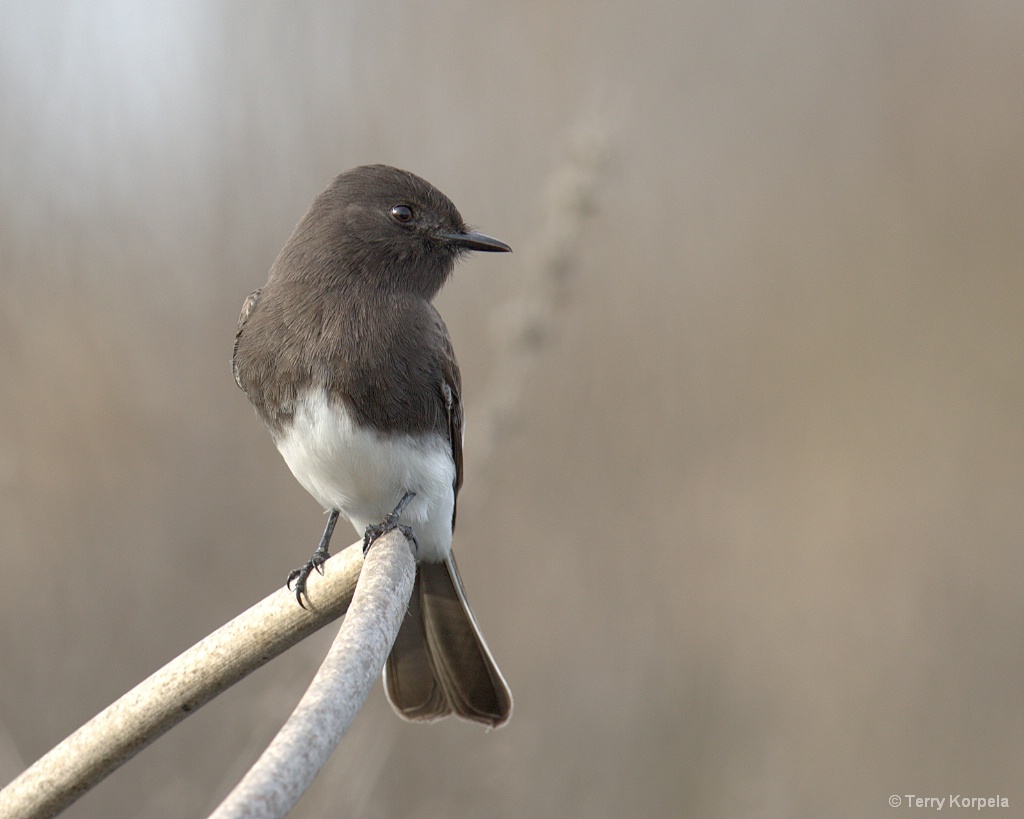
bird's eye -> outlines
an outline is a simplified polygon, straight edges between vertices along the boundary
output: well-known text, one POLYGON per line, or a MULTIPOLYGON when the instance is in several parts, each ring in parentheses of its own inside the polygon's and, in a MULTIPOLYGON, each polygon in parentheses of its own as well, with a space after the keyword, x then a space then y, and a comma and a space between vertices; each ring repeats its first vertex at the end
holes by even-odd
POLYGON ((397 205, 391 208, 391 214, 396 221, 403 223, 409 223, 413 218, 414 214, 412 208, 406 205, 397 205))

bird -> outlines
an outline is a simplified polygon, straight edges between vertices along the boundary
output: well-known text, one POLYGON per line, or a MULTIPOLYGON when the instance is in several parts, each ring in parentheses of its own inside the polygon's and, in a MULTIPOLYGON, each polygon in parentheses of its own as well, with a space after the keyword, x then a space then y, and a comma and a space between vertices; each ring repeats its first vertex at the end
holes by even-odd
POLYGON ((463 482, 464 412, 461 375, 447 327, 432 301, 450 276, 457 261, 471 251, 511 252, 508 244, 468 227, 452 201, 422 177, 388 165, 365 165, 338 174, 313 201, 271 267, 266 284, 249 295, 239 317, 232 358, 233 376, 263 421, 293 475, 328 513, 327 528, 308 562, 289 573, 287 584, 303 607, 308 578, 326 562, 335 522, 343 514, 363 536, 364 554, 384 532, 399 527, 415 544, 417 571, 409 609, 384 667, 384 687, 389 702, 404 720, 430 722, 452 714, 494 729, 512 717, 513 697, 469 606, 452 550, 457 495, 463 482))

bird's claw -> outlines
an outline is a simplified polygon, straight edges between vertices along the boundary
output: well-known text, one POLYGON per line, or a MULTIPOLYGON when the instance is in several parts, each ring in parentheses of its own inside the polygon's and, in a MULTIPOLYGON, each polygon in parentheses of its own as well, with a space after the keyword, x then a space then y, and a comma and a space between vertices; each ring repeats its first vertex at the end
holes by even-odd
POLYGON ((291 591, 294 583, 294 589, 297 601, 301 607, 306 608, 303 598, 309 599, 306 590, 306 586, 309 576, 315 571, 322 575, 324 574, 323 566, 330 555, 325 551, 317 550, 306 564, 291 571, 287 577, 286 587, 291 591))
POLYGON ((397 505, 394 510, 385 516, 381 523, 368 526, 365 531, 363 541, 363 552, 364 558, 374 542, 388 532, 397 529, 413 544, 414 553, 418 553, 418 543, 411 527, 398 523, 399 518, 416 494, 412 491, 407 491, 397 505))
POLYGON ((369 526, 365 529, 363 541, 363 552, 364 558, 376 540, 394 529, 398 529, 414 545, 414 550, 418 552, 418 543, 411 527, 397 522, 397 517, 389 514, 381 523, 369 526))

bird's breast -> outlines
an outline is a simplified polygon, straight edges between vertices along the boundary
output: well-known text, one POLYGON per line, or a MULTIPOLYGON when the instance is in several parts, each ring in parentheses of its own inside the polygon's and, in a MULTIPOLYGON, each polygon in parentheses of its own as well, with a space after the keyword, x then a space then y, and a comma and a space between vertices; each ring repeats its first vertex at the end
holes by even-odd
POLYGON ((401 517, 401 522, 411 526, 417 538, 420 560, 436 562, 444 559, 450 550, 454 493, 455 467, 448 439, 434 433, 412 435, 383 432, 360 423, 342 400, 332 400, 323 388, 310 388, 298 396, 290 423, 275 436, 278 448, 296 479, 326 509, 337 509, 347 516, 360 534, 368 525, 379 523, 397 504, 407 491, 416 495, 401 517))

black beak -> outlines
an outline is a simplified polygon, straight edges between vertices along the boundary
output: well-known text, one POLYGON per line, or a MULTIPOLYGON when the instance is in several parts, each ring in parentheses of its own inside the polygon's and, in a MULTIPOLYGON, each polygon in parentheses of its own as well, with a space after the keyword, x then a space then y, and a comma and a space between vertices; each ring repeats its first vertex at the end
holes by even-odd
POLYGON ((497 239, 481 233, 469 231, 442 234, 442 238, 453 244, 470 250, 494 252, 512 252, 512 247, 497 239))

